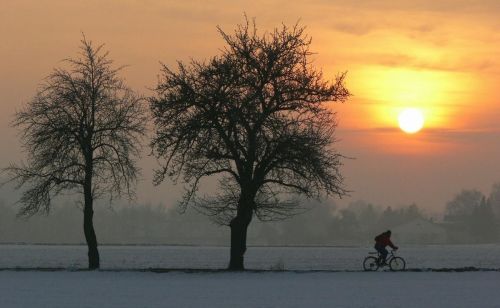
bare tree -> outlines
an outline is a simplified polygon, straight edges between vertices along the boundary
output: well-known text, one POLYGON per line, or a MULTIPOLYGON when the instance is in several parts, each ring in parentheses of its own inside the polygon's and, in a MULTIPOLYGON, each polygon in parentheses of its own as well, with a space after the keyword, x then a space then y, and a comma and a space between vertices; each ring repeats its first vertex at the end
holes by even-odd
POLYGON ((455 221, 461 221, 465 219, 473 214, 475 208, 478 208, 481 204, 482 200, 484 196, 480 191, 476 190, 463 190, 454 196, 453 200, 449 201, 446 205, 444 216, 444 220, 452 222, 455 221))
POLYGON ((345 193, 340 172, 341 156, 332 147, 336 125, 335 113, 321 103, 329 101, 343 101, 350 95, 343 84, 345 74, 340 74, 333 83, 324 81, 321 72, 313 69, 310 62, 309 39, 304 33, 304 28, 297 26, 290 28, 285 25, 259 37, 254 22, 251 26, 247 20, 246 24, 238 26, 233 36, 218 29, 227 45, 221 55, 204 62, 179 63, 178 72, 174 72, 164 65, 161 78, 156 88, 156 96, 149 100, 155 123, 155 136, 152 141, 153 154, 158 158, 163 158, 161 168, 156 172, 155 183, 160 183, 167 175, 176 180, 181 176, 188 188, 181 206, 191 204, 220 223, 231 226, 231 255, 229 270, 244 270, 243 258, 246 248, 247 228, 254 214, 261 220, 283 219, 297 213, 298 204, 295 200, 286 198, 285 194, 319 197, 324 193, 341 196, 345 193), (214 176, 218 179, 221 189, 219 194, 199 197, 196 193, 203 178, 214 176))
POLYGON ((22 205, 18 215, 30 216, 40 212, 48 213, 51 206, 51 198, 65 191, 83 193, 84 232, 88 248, 89 269, 99 268, 99 256, 96 236, 93 224, 93 203, 95 199, 107 194, 112 198, 124 194, 132 196, 131 184, 135 184, 138 171, 135 160, 140 150, 140 142, 145 132, 146 110, 141 98, 125 85, 117 75, 121 68, 113 68, 107 52, 102 52, 103 45, 96 48, 84 37, 81 43, 81 53, 78 58, 65 60, 72 69, 55 69, 46 79, 28 105, 16 114, 14 124, 22 130, 22 139, 27 158, 27 163, 15 164, 5 169, 9 174, 11 180, 17 183, 17 188, 28 187, 23 193, 20 201, 22 205))
POLYGON ((488 202, 492 208, 494 212, 496 218, 500 223, 500 182, 498 182, 493 185, 490 193, 488 198, 488 202))

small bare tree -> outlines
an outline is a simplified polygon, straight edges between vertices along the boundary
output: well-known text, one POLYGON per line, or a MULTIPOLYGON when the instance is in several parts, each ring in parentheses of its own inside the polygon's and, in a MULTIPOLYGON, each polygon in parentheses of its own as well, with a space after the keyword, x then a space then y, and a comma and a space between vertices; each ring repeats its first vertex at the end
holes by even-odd
POLYGON ((112 198, 124 194, 132 196, 131 184, 135 184, 138 171, 135 160, 140 150, 140 142, 145 132, 146 111, 142 99, 129 89, 117 75, 121 68, 113 68, 107 52, 102 52, 102 45, 96 48, 83 37, 80 57, 66 60, 72 69, 55 69, 40 87, 35 96, 26 107, 15 115, 14 125, 21 129, 23 145, 27 156, 27 163, 15 164, 6 169, 11 180, 17 183, 17 188, 28 187, 22 194, 19 216, 30 216, 40 212, 48 213, 51 206, 51 198, 65 191, 83 193, 84 232, 88 248, 89 269, 98 269, 100 264, 96 236, 93 224, 93 203, 95 199, 106 194, 112 198))
POLYGON ((324 193, 341 196, 345 193, 340 172, 341 156, 332 147, 336 125, 335 113, 322 103, 329 101, 344 101, 350 95, 343 84, 344 74, 339 75, 333 83, 324 81, 321 72, 313 69, 310 62, 309 39, 304 33, 304 28, 297 26, 290 28, 284 26, 261 36, 257 34, 255 23, 250 27, 248 20, 245 25, 240 25, 232 36, 218 29, 227 44, 221 55, 206 62, 192 62, 189 66, 179 62, 178 73, 163 65, 163 74, 156 88, 156 96, 149 100, 155 123, 156 134, 151 143, 155 157, 164 159, 164 165, 156 172, 155 184, 161 183, 167 175, 177 179, 180 175, 188 186, 182 205, 194 204, 200 211, 231 227, 231 250, 229 270, 244 270, 243 258, 246 248, 247 228, 254 214, 261 220, 283 219, 297 213, 298 203, 293 199, 286 198, 285 194, 319 197, 324 193), (219 180, 221 192, 215 195, 198 197, 196 193, 203 178, 213 176, 219 180))

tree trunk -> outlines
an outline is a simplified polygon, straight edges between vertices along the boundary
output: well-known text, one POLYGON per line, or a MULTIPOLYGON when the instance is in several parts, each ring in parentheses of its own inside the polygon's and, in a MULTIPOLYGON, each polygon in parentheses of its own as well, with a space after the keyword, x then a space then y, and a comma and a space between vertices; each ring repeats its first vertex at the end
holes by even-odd
POLYGON ((100 268, 100 262, 98 248, 97 240, 93 224, 93 213, 94 215, 93 206, 93 200, 91 187, 84 187, 84 196, 85 200, 84 209, 84 223, 83 225, 84 229, 84 233, 88 248, 88 255, 89 269, 91 270, 100 268))
POLYGON ((249 204, 240 204, 237 215, 230 223, 231 233, 231 240, 230 261, 228 269, 235 271, 244 271, 244 256, 246 249, 247 230, 252 218, 252 208, 247 205, 249 204))

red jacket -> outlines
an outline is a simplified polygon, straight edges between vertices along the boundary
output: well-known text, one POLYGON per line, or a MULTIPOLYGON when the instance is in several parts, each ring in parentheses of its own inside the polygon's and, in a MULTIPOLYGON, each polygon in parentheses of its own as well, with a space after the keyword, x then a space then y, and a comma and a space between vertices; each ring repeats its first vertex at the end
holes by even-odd
POLYGON ((392 242, 390 239, 390 237, 383 233, 381 234, 374 238, 376 239, 375 240, 377 245, 381 245, 385 248, 386 246, 390 246, 391 248, 396 249, 396 247, 392 242))

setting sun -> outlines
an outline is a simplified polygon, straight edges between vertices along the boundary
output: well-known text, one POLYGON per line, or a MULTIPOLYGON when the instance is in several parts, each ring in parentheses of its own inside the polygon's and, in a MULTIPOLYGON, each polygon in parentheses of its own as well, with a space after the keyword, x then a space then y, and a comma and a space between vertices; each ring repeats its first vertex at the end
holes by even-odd
POLYGON ((423 126, 424 122, 424 118, 422 112, 418 109, 412 108, 408 108, 400 112, 398 118, 399 125, 402 130, 407 133, 412 134, 417 132, 421 130, 423 126))

